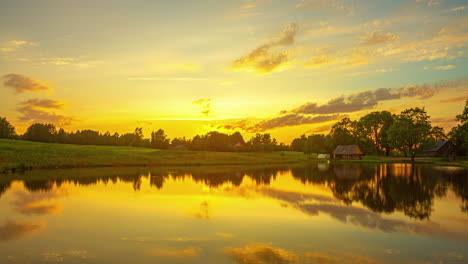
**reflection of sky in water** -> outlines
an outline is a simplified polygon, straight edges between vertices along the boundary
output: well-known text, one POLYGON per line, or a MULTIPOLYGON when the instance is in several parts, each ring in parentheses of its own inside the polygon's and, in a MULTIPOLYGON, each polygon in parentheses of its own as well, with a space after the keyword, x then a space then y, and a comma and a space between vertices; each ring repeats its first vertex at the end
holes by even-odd
POLYGON ((272 168, 210 167, 144 169, 129 168, 43 171, 33 171, 21 176, 24 181, 6 177, 0 182, 0 263, 48 263, 52 262, 69 263, 244 263, 248 264, 283 263, 466 263, 468 248, 468 215, 465 211, 468 188, 467 170, 421 166, 413 168, 403 165, 380 165, 376 166, 344 165, 330 166, 322 164, 318 165, 272 168))

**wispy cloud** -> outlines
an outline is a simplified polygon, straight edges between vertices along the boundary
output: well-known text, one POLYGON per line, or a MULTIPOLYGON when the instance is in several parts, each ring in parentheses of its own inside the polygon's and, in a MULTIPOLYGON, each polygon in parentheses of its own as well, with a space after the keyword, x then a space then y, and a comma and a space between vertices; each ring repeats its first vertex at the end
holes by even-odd
POLYGON ((4 81, 3 84, 6 87, 14 89, 16 93, 33 92, 40 92, 50 90, 50 88, 41 81, 39 80, 35 80, 31 78, 18 74, 8 74, 3 76, 4 81))
POLYGON ((361 36, 360 35, 361 43, 362 45, 366 45, 369 46, 383 44, 389 43, 395 41, 399 39, 399 37, 397 34, 380 32, 381 31, 373 31, 361 36))
POLYGON ((199 99, 192 102, 192 103, 200 106, 201 108, 201 109, 200 113, 207 117, 211 114, 212 108, 212 99, 208 98, 204 98, 206 99, 199 99))
POLYGON ((200 78, 180 77, 129 77, 128 80, 135 81, 181 81, 185 82, 198 81, 206 81, 210 79, 205 78, 200 78))
POLYGON ((20 47, 25 46, 38 46, 40 45, 36 42, 31 42, 23 40, 11 40, 7 42, 6 42, 3 47, 0 47, 0 52, 12 52, 18 50, 20 47))
POLYGON ((275 39, 264 44, 252 50, 249 54, 236 59, 231 65, 232 69, 239 71, 252 71, 263 74, 272 72, 289 61, 289 53, 287 50, 274 53, 271 52, 272 49, 277 48, 286 47, 294 44, 295 38, 298 28, 297 24, 293 23, 286 26, 280 34, 275 39))
POLYGON ((435 69, 442 70, 447 70, 454 69, 457 67, 454 65, 447 65, 443 66, 436 66, 435 69))
POLYGON ((461 11, 462 11, 468 8, 466 7, 468 6, 460 6, 452 8, 448 11, 454 12, 461 11))

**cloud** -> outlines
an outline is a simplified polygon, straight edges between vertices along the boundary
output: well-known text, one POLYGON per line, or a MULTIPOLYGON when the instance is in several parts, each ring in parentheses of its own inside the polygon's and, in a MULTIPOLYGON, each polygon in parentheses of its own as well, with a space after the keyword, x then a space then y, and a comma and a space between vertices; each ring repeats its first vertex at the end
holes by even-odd
POLYGON ((212 108, 212 99, 208 98, 204 98, 206 99, 199 99, 192 102, 194 104, 200 105, 201 109, 200 113, 207 117, 211 114, 212 108))
POLYGON ((4 86, 7 87, 14 89, 16 93, 33 92, 40 92, 50 90, 50 88, 44 84, 39 80, 35 80, 25 76, 18 74, 8 74, 3 76, 4 82, 4 86))
POLYGON ((353 1, 349 0, 300 0, 298 4, 296 4, 296 8, 318 9, 329 8, 330 8, 341 11, 351 11, 353 8, 352 3, 353 5, 353 1))
POLYGON ((467 9, 467 7, 465 6, 460 6, 452 8, 448 11, 454 12, 461 11, 467 9))
POLYGON ((38 215, 57 214, 61 209, 57 204, 53 204, 47 203, 47 200, 55 199, 66 195, 66 193, 56 192, 58 191, 53 191, 41 193, 32 193, 23 191, 19 191, 15 193, 16 198, 13 202, 13 206, 15 207, 16 211, 22 214, 29 215, 38 215))
POLYGON ((447 70, 454 69, 457 67, 454 65, 447 65, 443 66, 437 66, 433 69, 442 70, 447 70))
POLYGON ((179 257, 183 258, 194 257, 198 256, 202 249, 197 247, 191 247, 179 250, 175 249, 155 248, 148 251, 147 254, 151 256, 162 257, 179 257))
POLYGON ((323 114, 346 113, 356 112, 362 110, 373 108, 383 101, 393 100, 405 98, 413 98, 426 99, 432 97, 441 89, 451 87, 459 87, 468 85, 467 81, 457 81, 451 82, 430 84, 414 85, 410 85, 397 88, 378 88, 378 89, 359 92, 346 96, 341 96, 330 100, 327 104, 321 105, 311 102, 294 109, 290 112, 305 114, 323 114))
POLYGON ((142 81, 181 81, 185 82, 198 81, 206 81, 209 79, 205 78, 199 78, 181 77, 129 77, 128 80, 135 81, 133 80, 142 81))
POLYGON ((258 123, 254 126, 248 129, 252 132, 260 132, 265 131, 271 129, 282 127, 302 125, 309 124, 315 124, 320 123, 337 120, 343 117, 339 115, 326 115, 312 116, 314 117, 308 116, 300 115, 296 113, 293 113, 282 116, 265 120, 258 123))
POLYGON ((270 245, 261 243, 256 243, 254 244, 250 244, 242 248, 229 248, 225 249, 225 253, 233 259, 236 263, 245 264, 281 264, 296 263, 297 259, 298 259, 297 255, 293 253, 280 248, 275 248, 270 245))
POLYGON ((15 46, 16 47, 25 45, 34 46, 38 46, 39 44, 35 42, 31 42, 22 40, 12 40, 7 43, 11 45, 11 46, 15 46))
MULTIPOLYGON (((265 131, 271 129, 282 127, 310 124, 318 124, 341 119, 346 117, 345 113, 351 113, 374 108, 380 103, 386 101, 407 98, 427 99, 432 97, 440 90, 451 88, 468 88, 468 80, 459 80, 457 81, 450 81, 437 83, 416 85, 409 85, 396 88, 381 88, 354 93, 346 96, 341 96, 331 99, 328 103, 321 105, 313 102, 309 102, 291 110, 282 110, 279 116, 254 123, 246 119, 239 120, 229 123, 221 124, 216 127, 219 129, 235 130, 238 129, 253 133, 265 131)), ((328 126, 322 126, 321 132, 327 130, 328 126)))
POLYGON ((64 126, 69 125, 73 120, 73 119, 57 113, 53 111, 54 109, 58 110, 63 108, 63 102, 58 101, 50 99, 39 99, 31 99, 21 103, 17 110, 21 115, 19 118, 21 121, 34 123, 36 122, 51 123, 64 126))
POLYGON ((361 36, 360 37, 362 46, 363 45, 369 46, 383 44, 395 41, 399 39, 399 36, 395 34, 391 33, 385 33, 377 31, 373 31, 375 32, 370 32, 365 35, 361 36))
POLYGON ((31 42, 22 40, 12 40, 7 42, 7 47, 0 47, 0 52, 9 52, 16 51, 19 47, 24 46, 38 46, 39 44, 35 42, 31 42))
POLYGON ((449 98, 439 101, 442 103, 450 103, 465 102, 467 99, 468 101, 468 94, 462 96, 449 98))
POLYGON ((297 24, 291 23, 285 27, 275 39, 256 48, 248 54, 237 59, 232 63, 231 68, 237 71, 253 71, 264 74, 272 72, 289 61, 289 51, 284 51, 273 53, 271 53, 271 49, 285 47, 294 44, 296 35, 298 28, 297 24))
POLYGON ((263 132, 267 130, 284 127, 311 124, 315 124, 338 120, 344 117, 340 115, 330 115, 308 116, 295 113, 290 113, 284 115, 264 120, 253 124, 247 119, 238 120, 234 122, 225 124, 218 125, 217 129, 238 130, 238 129, 251 133, 263 132))
POLYGON ((27 235, 33 232, 38 231, 44 228, 45 224, 41 222, 36 223, 30 222, 24 222, 8 221, 2 226, 0 226, 0 241, 4 240, 8 240, 17 239, 27 235))

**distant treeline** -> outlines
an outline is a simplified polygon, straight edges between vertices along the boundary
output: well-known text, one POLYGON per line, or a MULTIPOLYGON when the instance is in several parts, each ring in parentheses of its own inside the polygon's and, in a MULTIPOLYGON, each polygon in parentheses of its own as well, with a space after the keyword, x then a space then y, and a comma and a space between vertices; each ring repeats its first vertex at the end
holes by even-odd
POLYGON ((78 130, 74 132, 66 132, 63 128, 58 129, 52 124, 35 123, 30 126, 23 135, 17 135, 13 126, 4 118, 0 118, 0 138, 7 138, 43 142, 89 145, 128 146, 162 149, 223 151, 283 151, 287 150, 300 151, 307 153, 331 153, 337 145, 359 145, 366 154, 388 154, 392 152, 414 158, 416 154, 422 150, 435 145, 435 141, 450 139, 457 147, 459 155, 466 155, 468 148, 468 99, 462 114, 455 116, 459 124, 446 134, 442 128, 431 124, 430 118, 424 108, 412 108, 404 110, 399 115, 384 111, 370 113, 355 121, 345 118, 333 125, 328 135, 321 134, 303 135, 293 140, 291 145, 280 144, 267 133, 258 133, 246 142, 241 133, 226 134, 215 131, 210 132, 204 135, 198 135, 190 139, 184 137, 171 139, 166 135, 164 130, 160 129, 151 133, 151 138, 144 138, 142 127, 137 127, 133 133, 127 133, 123 134, 106 132, 102 133, 92 130, 78 130))
POLYGON ((138 127, 131 133, 120 134, 107 132, 103 133, 93 130, 78 130, 74 132, 68 132, 61 128, 57 130, 57 128, 52 124, 35 123, 28 127, 26 131, 23 135, 17 135, 13 126, 4 118, 0 118, 0 138, 18 139, 23 140, 41 142, 86 145, 127 146, 161 149, 196 150, 219 151, 284 151, 289 150, 289 146, 282 143, 278 144, 277 140, 273 138, 268 133, 262 134, 258 133, 248 141, 244 141, 243 136, 238 132, 231 134, 227 134, 214 131, 208 133, 204 135, 198 135, 190 139, 184 137, 171 139, 166 135, 164 130, 160 129, 151 133, 151 138, 144 138, 142 128, 138 127))

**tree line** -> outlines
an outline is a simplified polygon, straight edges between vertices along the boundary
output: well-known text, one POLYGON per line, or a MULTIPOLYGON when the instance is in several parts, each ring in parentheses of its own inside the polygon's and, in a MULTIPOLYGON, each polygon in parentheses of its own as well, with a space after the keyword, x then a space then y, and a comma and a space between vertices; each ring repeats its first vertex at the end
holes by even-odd
POLYGON ((152 132, 150 138, 144 138, 142 128, 138 127, 131 133, 120 134, 107 132, 103 133, 93 130, 78 130, 74 132, 66 132, 63 128, 58 129, 52 124, 35 123, 28 127, 24 135, 17 135, 13 126, 4 118, 0 117, 0 138, 18 139, 41 142, 89 145, 128 146, 161 149, 205 150, 210 151, 284 151, 288 150, 299 151, 306 153, 331 153, 339 145, 358 145, 367 154, 387 155, 391 152, 414 158, 419 151, 435 145, 435 141, 450 139, 457 147, 459 155, 466 155, 468 150, 468 101, 467 99, 463 112, 455 117, 459 124, 446 134, 442 128, 431 124, 430 117, 424 108, 412 108, 406 109, 399 114, 393 114, 387 111, 378 111, 370 113, 357 120, 345 118, 333 125, 328 135, 321 134, 303 135, 293 140, 289 146, 279 142, 268 133, 258 133, 246 142, 240 132, 229 134, 213 131, 203 135, 197 135, 190 139, 184 137, 170 139, 162 129, 152 132))
POLYGON ((279 142, 268 133, 262 134, 258 133, 249 140, 245 141, 241 133, 235 131, 232 135, 213 131, 203 135, 197 135, 190 139, 183 137, 170 139, 162 129, 155 131, 151 131, 151 138, 144 138, 142 127, 137 127, 133 133, 125 133, 123 134, 106 132, 102 133, 98 131, 86 129, 73 132, 68 132, 61 128, 59 130, 52 124, 35 123, 28 127, 25 133, 21 135, 17 135, 13 126, 8 122, 6 118, 0 117, 0 138, 16 139, 39 142, 54 143, 85 145, 127 146, 159 149, 201 150, 212 151, 284 151, 289 150, 289 146, 279 142))
POLYGON ((291 150, 307 153, 332 153, 337 145, 358 145, 366 154, 389 155, 391 151, 395 154, 400 154, 413 159, 420 152, 434 146, 436 141, 446 140, 450 140, 456 145, 457 149, 458 155, 467 155, 468 147, 468 100, 467 100, 462 114, 456 116, 456 120, 460 123, 446 135, 442 127, 432 126, 429 116, 424 108, 411 108, 403 110, 400 114, 393 114, 387 111, 378 111, 370 113, 362 117, 358 120, 352 120, 346 117, 333 125, 328 135, 318 134, 313 134, 308 136, 304 135, 294 139, 291 144, 291 150))

